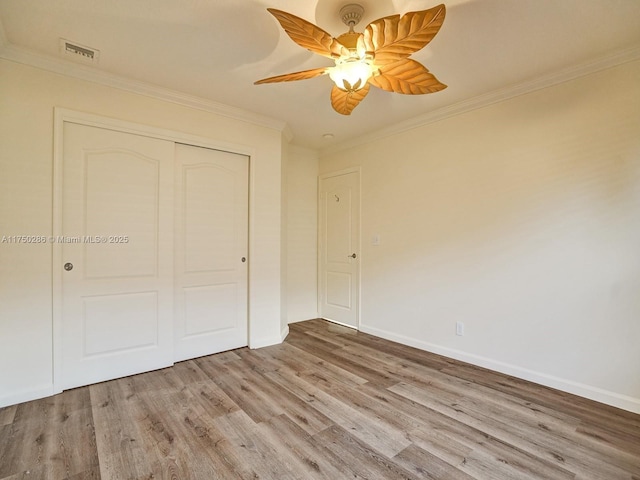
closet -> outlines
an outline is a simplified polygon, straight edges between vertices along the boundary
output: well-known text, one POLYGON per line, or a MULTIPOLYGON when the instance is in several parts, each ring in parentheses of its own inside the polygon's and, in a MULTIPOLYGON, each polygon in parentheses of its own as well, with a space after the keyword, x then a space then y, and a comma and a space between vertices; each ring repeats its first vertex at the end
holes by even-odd
POLYGON ((58 175, 61 201, 59 233, 50 240, 58 250, 58 265, 54 260, 54 275, 59 275, 59 334, 56 346, 60 387, 65 389, 165 367, 179 361, 247 345, 248 201, 249 158, 245 155, 180 143, 168 139, 93 125, 65 122, 63 126, 62 165, 58 175))

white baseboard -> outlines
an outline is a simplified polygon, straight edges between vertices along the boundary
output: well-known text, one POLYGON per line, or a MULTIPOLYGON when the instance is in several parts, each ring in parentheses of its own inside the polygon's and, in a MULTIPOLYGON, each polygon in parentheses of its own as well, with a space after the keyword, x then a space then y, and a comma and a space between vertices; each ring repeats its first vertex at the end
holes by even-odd
POLYGON ((489 358, 434 344, 373 327, 360 324, 360 331, 389 340, 426 351, 509 375, 583 397, 632 412, 640 414, 640 399, 605 390, 600 388, 565 379, 513 365, 489 358))
POLYGON ((281 339, 280 343, 281 343, 285 340, 289 333, 289 327, 290 326, 286 325, 285 326, 281 331, 281 339))
POLYGON ((48 384, 39 386, 37 388, 15 392, 8 395, 0 396, 0 408, 13 405, 24 402, 35 400, 54 395, 57 392, 54 392, 53 384, 48 384))
POLYGON ((254 349, 261 348, 282 343, 286 337, 289 333, 289 328, 287 324, 281 331, 279 336, 275 336, 262 338, 257 340, 250 343, 249 348, 254 349))

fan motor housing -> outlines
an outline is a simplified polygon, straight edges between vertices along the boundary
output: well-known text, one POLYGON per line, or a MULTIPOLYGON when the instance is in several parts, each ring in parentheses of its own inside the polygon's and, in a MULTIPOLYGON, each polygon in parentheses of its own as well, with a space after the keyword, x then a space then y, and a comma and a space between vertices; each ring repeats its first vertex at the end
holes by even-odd
POLYGON ((347 32, 336 38, 342 45, 348 49, 352 50, 357 48, 357 42, 359 38, 362 34, 354 32, 347 32))

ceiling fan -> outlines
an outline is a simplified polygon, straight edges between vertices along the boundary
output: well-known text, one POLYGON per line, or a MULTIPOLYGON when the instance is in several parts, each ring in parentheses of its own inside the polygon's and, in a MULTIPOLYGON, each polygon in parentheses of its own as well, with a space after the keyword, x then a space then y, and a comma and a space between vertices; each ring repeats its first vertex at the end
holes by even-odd
POLYGON ((413 95, 437 92, 447 88, 420 63, 408 57, 428 44, 438 32, 444 21, 446 9, 443 4, 426 10, 407 13, 401 17, 397 14, 381 18, 370 23, 362 33, 355 32, 354 28, 360 20, 364 12, 363 6, 349 3, 340 10, 340 18, 349 27, 349 31, 336 38, 308 21, 286 12, 271 8, 267 9, 278 21, 290 38, 299 45, 313 52, 334 60, 336 66, 324 67, 271 77, 256 81, 255 84, 273 83, 308 79, 327 74, 335 83, 331 92, 331 102, 334 109, 341 114, 350 115, 353 110, 368 94, 371 85, 390 92, 413 95))

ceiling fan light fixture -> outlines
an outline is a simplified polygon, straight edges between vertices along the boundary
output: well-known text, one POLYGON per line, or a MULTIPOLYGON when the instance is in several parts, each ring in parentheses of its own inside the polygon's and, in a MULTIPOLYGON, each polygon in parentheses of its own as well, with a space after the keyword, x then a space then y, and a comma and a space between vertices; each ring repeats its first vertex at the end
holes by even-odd
POLYGON ((354 108, 367 96, 371 86, 390 92, 411 95, 433 93, 446 88, 424 65, 408 57, 429 43, 439 31, 445 18, 446 8, 444 3, 425 10, 387 16, 373 21, 360 34, 353 29, 361 19, 364 9, 358 4, 349 4, 341 9, 340 15, 344 23, 349 27, 349 31, 336 38, 319 27, 295 15, 272 8, 267 9, 276 19, 289 37, 300 46, 310 51, 331 59, 335 62, 335 66, 317 68, 265 78, 253 83, 258 84, 284 82, 314 78, 328 74, 335 84, 331 90, 331 104, 335 111, 344 115, 350 115, 354 108))
POLYGON ((358 59, 351 58, 344 60, 336 60, 336 66, 329 69, 329 75, 331 79, 337 87, 348 92, 356 91, 364 87, 369 79, 373 76, 376 70, 371 63, 364 59, 358 59))

